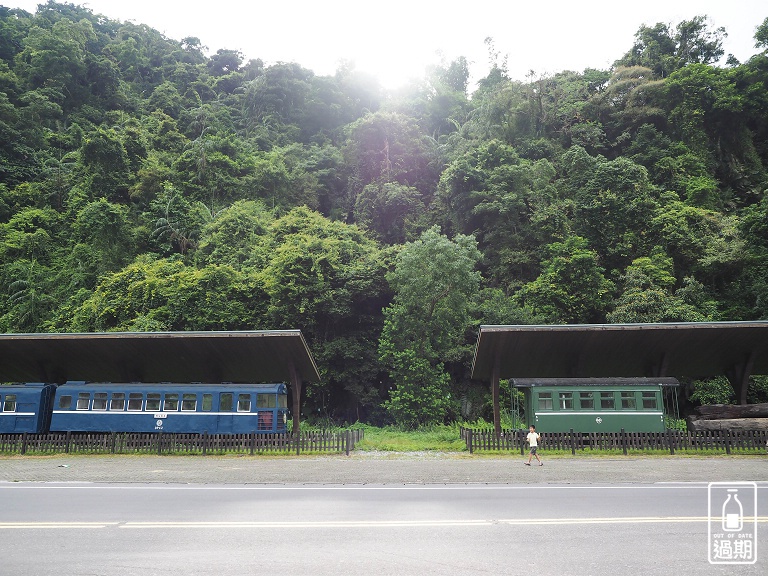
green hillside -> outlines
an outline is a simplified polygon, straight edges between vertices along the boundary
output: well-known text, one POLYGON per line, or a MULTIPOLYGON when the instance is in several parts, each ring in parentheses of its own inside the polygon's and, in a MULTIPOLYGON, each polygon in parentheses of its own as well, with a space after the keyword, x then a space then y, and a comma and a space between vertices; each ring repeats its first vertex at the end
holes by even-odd
MULTIPOLYGON (((748 62, 721 64, 723 29, 712 30, 703 15, 669 26, 641 27, 610 70, 568 71, 513 80, 500 60, 470 93, 466 58, 428 68, 420 81, 396 92, 385 91, 370 77, 344 65, 332 76, 320 76, 296 63, 266 64, 225 48, 207 56, 198 38, 171 39, 145 25, 116 21, 73 4, 48 2, 35 15, 0 6, 0 332, 235 330, 301 328, 324 378, 307 392, 305 411, 310 418, 414 426, 488 415, 487 390, 469 381, 469 368, 478 324, 649 322, 767 319, 768 311, 768 20, 755 23, 755 54, 748 62)), ((687 387, 693 401, 728 400, 728 387, 719 382, 687 387)), ((768 386, 758 379, 750 398, 765 399, 768 386)))

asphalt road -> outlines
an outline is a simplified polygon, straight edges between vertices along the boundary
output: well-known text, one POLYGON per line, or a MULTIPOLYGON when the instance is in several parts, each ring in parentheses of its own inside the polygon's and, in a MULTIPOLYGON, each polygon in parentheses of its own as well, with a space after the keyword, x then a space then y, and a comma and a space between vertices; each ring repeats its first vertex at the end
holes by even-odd
MULTIPOLYGON (((761 546, 756 565, 712 566, 707 559, 708 525, 707 484, 702 482, 666 483, 522 484, 361 484, 345 485, 271 484, 129 484, 17 482, 0 484, 0 573, 6 575, 180 575, 309 574, 316 576, 371 574, 392 575, 531 574, 560 576, 666 574, 678 576, 709 574, 766 574, 768 567, 768 545, 761 546)), ((758 484, 759 539, 765 545, 768 516, 768 483, 758 484)))

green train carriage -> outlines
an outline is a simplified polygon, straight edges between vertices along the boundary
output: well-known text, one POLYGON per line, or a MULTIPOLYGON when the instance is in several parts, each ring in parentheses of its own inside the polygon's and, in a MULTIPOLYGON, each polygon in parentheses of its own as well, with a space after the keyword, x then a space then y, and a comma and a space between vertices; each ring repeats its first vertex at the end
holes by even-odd
POLYGON ((604 432, 662 432, 666 430, 665 415, 676 417, 677 409, 676 387, 680 384, 675 378, 561 378, 557 379, 512 379, 513 387, 523 392, 522 406, 513 406, 513 411, 519 411, 523 407, 526 426, 535 425, 538 432, 566 432, 573 430, 580 433, 604 432))

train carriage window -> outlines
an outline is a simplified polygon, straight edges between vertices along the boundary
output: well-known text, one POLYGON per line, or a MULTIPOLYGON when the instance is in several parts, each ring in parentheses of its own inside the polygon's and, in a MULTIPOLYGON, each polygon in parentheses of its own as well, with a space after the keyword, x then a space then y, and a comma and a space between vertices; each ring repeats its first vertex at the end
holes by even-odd
POLYGON ((257 408, 276 408, 276 394, 257 394, 257 408))
POLYGON ((123 411, 125 408, 125 393, 119 393, 115 392, 117 393, 112 393, 110 404, 110 410, 119 411, 123 411))
POLYGON ((540 392, 538 396, 538 410, 552 410, 553 406, 552 393, 550 392, 540 392))
POLYGON ((3 406, 3 412, 16 412, 16 398, 17 398, 15 394, 7 394, 4 401, 3 406))
POLYGON ((251 394, 238 394, 238 403, 237 412, 251 412, 251 394))
POLYGON ((65 395, 60 397, 59 402, 59 409, 66 410, 67 410, 71 409, 72 401, 72 396, 68 395, 65 395))
POLYGON ((600 401, 601 409, 615 409, 615 400, 613 392, 600 392, 600 401))
POLYGON ((127 409, 130 411, 141 411, 143 404, 143 393, 130 393, 129 396, 127 409))
POLYGON ((287 408, 287 395, 283 394, 279 394, 281 395, 278 395, 278 408, 287 408))
POLYGON ((641 393, 642 397, 642 409, 650 409, 654 410, 657 409, 657 402, 656 393, 652 391, 645 391, 641 393))
POLYGON ((197 395, 192 393, 185 393, 182 397, 182 405, 181 407, 182 411, 196 411, 197 407, 197 395))
POLYGON ((220 396, 220 411, 233 411, 233 393, 222 393, 220 396))
POLYGON ((628 410, 636 410, 636 402, 635 395, 634 391, 626 391, 621 393, 621 408, 628 410))
POLYGON ((174 393, 172 394, 165 394, 164 407, 164 411, 177 411, 179 404, 179 393, 174 393))
POLYGON ((572 392, 559 392, 559 405, 561 410, 573 410, 573 396, 572 392))
POLYGON ((579 392, 579 401, 581 409, 594 409, 594 397, 592 392, 579 392))
POLYGON ((149 411, 156 412, 160 410, 160 405, 161 393, 148 393, 146 403, 146 410, 149 411))
POLYGON ((202 405, 202 411, 208 412, 212 411, 213 401, 213 394, 203 394, 202 405))
POLYGON ((100 410, 102 411, 107 409, 107 393, 97 392, 94 395, 92 410, 100 410))
POLYGON ((86 392, 79 392, 78 395, 76 409, 79 410, 88 410, 90 406, 90 393, 86 392))

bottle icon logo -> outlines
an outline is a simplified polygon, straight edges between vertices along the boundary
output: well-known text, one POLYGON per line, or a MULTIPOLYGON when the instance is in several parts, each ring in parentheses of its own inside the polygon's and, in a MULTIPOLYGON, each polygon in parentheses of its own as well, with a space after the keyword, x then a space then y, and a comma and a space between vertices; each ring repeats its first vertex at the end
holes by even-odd
POLYGON ((738 498, 738 489, 727 489, 728 496, 722 507, 722 527, 724 531, 731 532, 736 532, 741 530, 743 526, 743 508, 741 503, 738 498))
POLYGON ((711 564, 755 564, 757 560, 757 524, 758 520, 757 503, 757 482, 709 482, 708 487, 708 526, 707 533, 708 559, 711 564))

